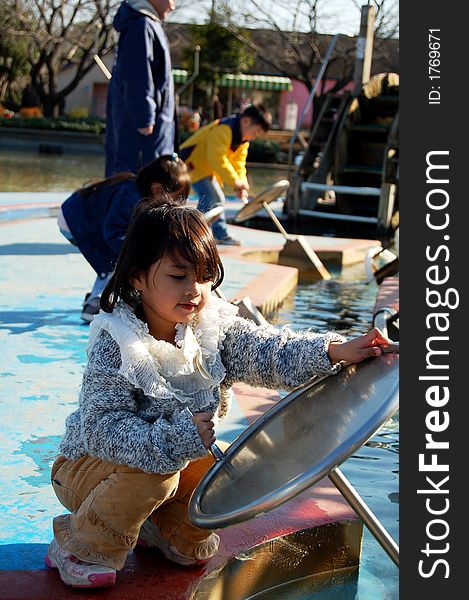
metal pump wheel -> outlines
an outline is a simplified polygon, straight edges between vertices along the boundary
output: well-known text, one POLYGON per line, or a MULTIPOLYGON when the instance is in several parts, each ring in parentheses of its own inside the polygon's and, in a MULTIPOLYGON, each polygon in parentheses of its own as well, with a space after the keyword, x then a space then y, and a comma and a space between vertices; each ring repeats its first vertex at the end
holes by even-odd
POLYGON ((289 256, 296 259, 300 262, 310 262, 314 267, 318 274, 324 279, 330 279, 331 275, 321 261, 304 236, 293 236, 288 234, 269 205, 273 201, 288 190, 289 184, 289 180, 281 180, 268 187, 258 194, 249 202, 238 211, 234 218, 235 223, 241 223, 251 218, 255 215, 263 208, 266 210, 275 225, 286 241, 284 249, 289 256))

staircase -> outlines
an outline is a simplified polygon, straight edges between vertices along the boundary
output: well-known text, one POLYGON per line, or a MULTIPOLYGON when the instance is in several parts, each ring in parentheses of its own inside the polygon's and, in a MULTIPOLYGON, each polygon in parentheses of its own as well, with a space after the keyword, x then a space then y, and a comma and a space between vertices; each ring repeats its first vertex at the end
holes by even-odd
POLYGON ((346 109, 350 101, 350 93, 343 94, 330 94, 326 95, 314 123, 308 143, 296 172, 292 175, 290 192, 286 202, 287 211, 291 219, 295 220, 299 208, 315 210, 318 198, 324 194, 317 190, 305 189, 301 191, 300 187, 303 182, 320 183, 326 182, 333 165, 334 159, 335 145, 337 134, 340 129, 346 109))
POLYGON ((291 177, 291 184, 286 203, 286 211, 292 224, 303 227, 321 229, 328 233, 334 233, 330 223, 336 223, 336 229, 354 238, 354 230, 360 236, 377 238, 386 243, 391 240, 398 225, 398 118, 399 92, 398 75, 391 73, 374 76, 365 84, 357 97, 331 94, 327 96, 315 122, 309 143, 295 173, 291 177))
MULTIPOLYGON (((388 159, 396 161, 396 156, 388 157, 388 141, 391 129, 397 116, 399 95, 382 95, 370 99, 362 98, 357 99, 358 107, 356 116, 350 115, 338 139, 333 175, 335 184, 342 186, 381 188, 384 177, 384 168, 388 159)), ((376 197, 368 195, 361 195, 342 193, 336 193, 336 209, 337 213, 376 217, 378 210, 376 197)), ((398 169, 396 164, 394 170, 398 169)))

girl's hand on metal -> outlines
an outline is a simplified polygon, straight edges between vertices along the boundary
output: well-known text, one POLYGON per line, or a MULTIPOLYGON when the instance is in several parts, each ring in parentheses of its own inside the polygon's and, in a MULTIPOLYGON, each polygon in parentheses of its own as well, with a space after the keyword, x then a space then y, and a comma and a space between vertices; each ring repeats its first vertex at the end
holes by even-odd
POLYGON ((372 357, 380 356, 388 345, 392 344, 392 340, 383 334, 380 329, 375 327, 368 333, 344 342, 331 342, 328 351, 329 358, 332 364, 343 361, 347 363, 357 363, 367 358, 372 357))
POLYGON ((201 438, 203 445, 208 449, 216 440, 214 429, 214 424, 212 420, 213 416, 213 413, 203 413, 193 413, 193 420, 197 428, 199 434, 201 438))

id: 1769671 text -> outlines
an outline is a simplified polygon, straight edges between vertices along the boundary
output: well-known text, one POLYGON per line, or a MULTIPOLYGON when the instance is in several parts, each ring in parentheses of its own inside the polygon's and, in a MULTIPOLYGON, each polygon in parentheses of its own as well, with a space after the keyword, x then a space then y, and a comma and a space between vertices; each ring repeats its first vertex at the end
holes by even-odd
POLYGON ((428 75, 431 85, 428 95, 428 104, 433 105, 439 105, 441 101, 441 89, 439 84, 441 75, 440 70, 440 29, 428 29, 428 75))

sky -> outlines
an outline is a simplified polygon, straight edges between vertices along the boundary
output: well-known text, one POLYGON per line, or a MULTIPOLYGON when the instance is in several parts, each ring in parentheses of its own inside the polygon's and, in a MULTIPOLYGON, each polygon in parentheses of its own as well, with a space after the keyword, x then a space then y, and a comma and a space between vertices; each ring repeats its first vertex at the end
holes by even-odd
MULTIPOLYGON (((367 3, 359 0, 318 0, 318 21, 317 30, 321 33, 341 33, 353 35, 357 35, 359 30, 361 6, 367 3)), ((206 19, 213 0, 177 0, 177 9, 168 20, 180 22, 192 22, 203 23, 206 19)), ((265 9, 279 25, 283 29, 289 29, 288 25, 292 23, 292 8, 296 6, 299 0, 292 0, 288 2, 277 0, 256 0, 258 5, 265 9)), ((245 20, 244 25, 256 27, 250 15, 261 18, 261 12, 253 10, 250 0, 230 0, 230 6, 239 14, 240 20, 245 20)), ((384 0, 387 10, 398 14, 398 0, 384 0)), ((307 17, 299 18, 298 25, 293 29, 309 31, 310 27, 307 17)), ((303 0, 304 7, 307 0, 303 0)))

